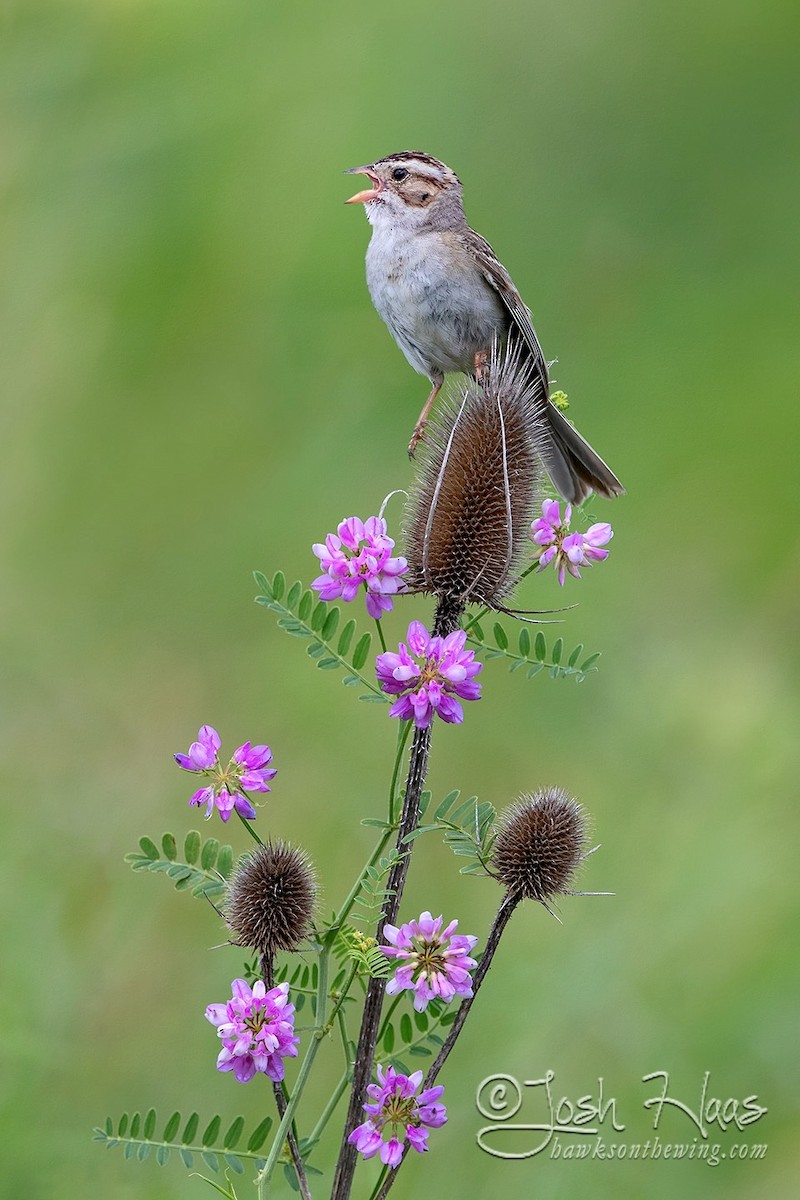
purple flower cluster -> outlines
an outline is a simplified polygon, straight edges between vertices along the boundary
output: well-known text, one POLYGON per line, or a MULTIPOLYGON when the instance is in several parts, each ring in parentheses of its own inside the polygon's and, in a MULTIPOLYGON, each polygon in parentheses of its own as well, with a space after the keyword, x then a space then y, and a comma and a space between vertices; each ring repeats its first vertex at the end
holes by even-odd
POLYGON ((572 506, 567 503, 562 522, 559 502, 547 499, 542 505, 542 517, 532 522, 530 534, 533 541, 540 549, 538 570, 543 570, 553 561, 560 585, 564 585, 566 573, 580 579, 580 567, 591 565, 608 557, 609 551, 603 548, 613 536, 612 526, 607 523, 595 523, 584 532, 568 532, 572 516, 572 506))
POLYGON ((472 995, 472 984, 470 972, 478 964, 469 955, 478 940, 476 936, 455 934, 458 922, 454 919, 442 930, 443 916, 434 919, 426 910, 418 919, 398 927, 388 924, 384 926, 384 935, 392 945, 379 947, 387 957, 402 961, 386 988, 387 994, 395 994, 408 988, 414 992, 414 1009, 424 1011, 432 999, 439 999, 448 1002, 455 996, 468 997, 472 995))
POLYGON ((321 600, 328 601, 341 598, 346 602, 354 600, 361 587, 366 588, 366 605, 368 614, 376 620, 393 608, 392 596, 405 588, 400 577, 409 569, 404 557, 391 557, 395 542, 387 536, 387 527, 384 518, 372 516, 365 521, 353 516, 339 524, 336 534, 328 534, 324 544, 315 544, 312 548, 324 571, 310 586, 320 593, 321 600))
POLYGON ((215 1026, 223 1044, 216 1063, 219 1071, 232 1071, 239 1083, 246 1083, 258 1072, 262 1072, 275 1082, 284 1078, 284 1058, 296 1056, 299 1038, 294 1035, 294 1006, 288 1002, 289 984, 284 982, 267 991, 263 981, 257 980, 251 988, 242 978, 232 981, 232 998, 226 1003, 208 1005, 205 1017, 215 1026))
POLYGON ((428 728, 435 713, 447 723, 463 722, 463 709, 456 696, 463 700, 480 699, 481 685, 474 680, 482 669, 482 664, 474 660, 474 651, 465 651, 466 633, 461 629, 444 638, 432 636, 419 621, 412 621, 408 628, 407 643, 400 643, 397 653, 387 652, 377 656, 376 667, 378 682, 385 693, 399 696, 390 709, 390 716, 413 721, 418 728, 428 728))
POLYGON ((351 1133, 348 1139, 367 1160, 379 1152, 381 1161, 391 1168, 396 1168, 402 1159, 405 1139, 420 1154, 427 1150, 428 1129, 441 1127, 447 1120, 445 1105, 438 1103, 444 1091, 443 1086, 435 1086, 415 1095, 423 1080, 423 1073, 420 1069, 409 1076, 399 1073, 390 1065, 385 1068, 379 1065, 377 1069, 378 1084, 372 1084, 366 1089, 371 1101, 363 1106, 369 1118, 351 1133))
POLYGON ((182 769, 212 777, 213 783, 194 792, 190 800, 192 806, 206 805, 206 818, 210 817, 216 805, 223 822, 227 822, 234 808, 243 818, 252 819, 256 818, 256 810, 242 792, 246 791, 269 792, 268 780, 274 779, 277 770, 266 766, 273 759, 269 746, 263 745, 252 746, 249 741, 237 748, 227 766, 222 767, 218 757, 221 741, 217 731, 208 724, 199 729, 198 739, 189 747, 188 754, 174 754, 175 761, 182 769))

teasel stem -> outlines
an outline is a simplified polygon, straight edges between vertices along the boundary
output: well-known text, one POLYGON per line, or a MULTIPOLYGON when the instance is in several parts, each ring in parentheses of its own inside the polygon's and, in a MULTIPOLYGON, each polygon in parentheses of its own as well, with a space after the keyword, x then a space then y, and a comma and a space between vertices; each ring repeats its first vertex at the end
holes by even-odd
MULTIPOLYGON (((436 1059, 428 1071, 422 1086, 422 1091, 432 1087, 453 1048, 465 1022, 480 988, 488 972, 501 937, 515 909, 523 897, 517 893, 506 892, 496 915, 485 945, 479 964, 472 977, 472 995, 464 999, 460 1005, 454 1021, 436 1059)), ((406 1143, 401 1160, 395 1169, 390 1171, 372 1200, 384 1200, 395 1180, 409 1149, 409 1143, 406 1143)))
MULTIPOLYGON (((348 1141, 349 1135, 360 1122, 367 1087, 371 1079, 386 983, 385 979, 371 977, 368 982, 355 1060, 350 1099, 330 1200, 348 1200, 352 1186, 358 1152, 348 1141)), ((384 925, 396 923, 411 857, 411 847, 406 840, 419 824, 421 798, 427 773, 430 746, 431 726, 424 729, 415 728, 409 760, 403 808, 397 833, 396 849, 400 857, 390 870, 386 883, 387 896, 376 929, 376 942, 382 942, 384 925)), ((464 602, 450 595, 442 595, 437 598, 433 629, 434 636, 445 637, 459 628, 464 610, 464 602)))
MULTIPOLYGON (((286 1130, 286 1139, 297 1176, 301 1197, 305 1200, 312 1200, 311 1193, 300 1153, 297 1138, 296 1130, 293 1122, 286 1130)), ((285 1116, 288 1104, 284 1081, 273 1081, 273 1092, 278 1113, 281 1120, 285 1116)), ((274 970, 274 961, 271 955, 261 955, 261 969, 263 980, 268 991, 275 987, 274 970)))

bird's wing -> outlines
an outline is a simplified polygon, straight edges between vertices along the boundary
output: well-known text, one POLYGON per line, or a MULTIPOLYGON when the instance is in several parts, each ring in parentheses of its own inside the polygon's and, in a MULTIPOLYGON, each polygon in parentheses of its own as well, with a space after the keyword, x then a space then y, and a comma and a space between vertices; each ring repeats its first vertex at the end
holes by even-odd
POLYGON ((535 372, 542 377, 545 387, 545 392, 549 397, 549 386, 547 364, 540 344, 532 323, 531 315, 510 276, 498 259, 489 243, 470 228, 462 235, 465 246, 475 259, 485 280, 498 295, 507 311, 514 331, 530 352, 535 372))

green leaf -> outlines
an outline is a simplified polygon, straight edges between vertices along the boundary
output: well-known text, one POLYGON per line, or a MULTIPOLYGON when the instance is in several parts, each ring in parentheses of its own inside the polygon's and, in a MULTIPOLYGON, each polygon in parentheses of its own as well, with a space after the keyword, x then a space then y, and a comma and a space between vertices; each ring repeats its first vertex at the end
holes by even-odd
POLYGON ((175 837, 170 833, 165 833, 162 838, 162 849, 165 858, 171 861, 175 860, 177 856, 177 847, 175 837))
POLYGON ((295 611, 299 600, 303 590, 303 586, 301 581, 297 581, 289 588, 284 605, 291 611, 295 611))
POLYGON ((339 654, 344 657, 348 651, 354 634, 356 629, 356 620, 350 619, 344 627, 340 635, 337 649, 339 654))
POLYGON ((139 1112, 135 1112, 131 1118, 130 1133, 131 1139, 136 1139, 138 1138, 141 1125, 141 1115, 139 1112))
POLYGON ((400 1035, 402 1040, 407 1044, 413 1041, 413 1028, 411 1019, 408 1013, 403 1013, 400 1019, 400 1035))
POLYGON ((434 820, 438 821, 444 818, 447 812, 458 799, 461 793, 459 789, 455 789, 447 794, 436 809, 434 813, 434 820))
POLYGON ((243 1116, 238 1116, 233 1121, 227 1131, 223 1140, 223 1146, 225 1150, 233 1150, 236 1146, 241 1137, 245 1124, 245 1120, 243 1116))
POLYGON ((533 665, 530 668, 527 672, 527 677, 532 678, 536 675, 543 669, 545 664, 542 662, 538 662, 533 665))
MULTIPOLYGON (((230 1154, 226 1154, 223 1156, 226 1164, 237 1174, 244 1174, 245 1170, 244 1164, 242 1162, 236 1155, 230 1154)), ((228 1195, 234 1195, 231 1191, 228 1195)))
POLYGON ((140 1162, 145 1161, 150 1155, 152 1148, 152 1144, 149 1142, 143 1142, 138 1146, 137 1153, 137 1157, 140 1162))
POLYGON ((212 1152, 205 1150, 201 1152, 201 1158, 211 1170, 218 1174, 219 1171, 219 1163, 218 1156, 212 1152))
POLYGON ((360 824, 364 826, 379 828, 383 830, 386 830, 390 828, 389 824, 385 821, 381 819, 368 817, 361 819, 360 824))
POLYGON ((139 843, 141 850, 146 857, 152 861, 157 860, 160 856, 158 848, 152 840, 145 836, 140 838, 139 843))
POLYGON ((340 612, 339 608, 334 606, 329 611, 322 627, 322 636, 325 641, 330 642, 335 635, 338 625, 340 616, 340 612))
POLYGON ((193 1142, 198 1128, 199 1120, 199 1113, 193 1112, 188 1119, 183 1134, 182 1141, 185 1145, 193 1142))
POLYGON ((541 630, 536 633, 534 644, 534 653, 537 660, 544 662, 547 654, 547 650, 545 638, 541 630))
POLYGON ((578 644, 571 653, 568 660, 568 665, 570 668, 574 668, 583 650, 583 644, 578 644))
POLYGON ((194 1157, 191 1151, 182 1146, 179 1149, 179 1153, 184 1164, 188 1169, 191 1169, 194 1161, 194 1157))
POLYGON ((340 660, 336 657, 327 656, 329 657, 321 658, 317 663, 317 667, 323 670, 338 669, 341 665, 340 660))
POLYGON ((208 1147, 214 1144, 217 1140, 221 1124, 221 1116, 215 1115, 210 1121, 203 1134, 201 1140, 203 1146, 208 1147))
POLYGON ((506 650, 509 643, 507 633, 501 624, 498 622, 493 625, 493 633, 496 644, 501 650, 506 650))
POLYGON ((318 658, 326 653, 326 646, 321 642, 315 640, 307 646, 306 651, 309 656, 313 658, 318 658))
POLYGON ((285 577, 282 571, 277 571, 274 576, 272 583, 271 591, 273 599, 277 601, 281 600, 285 589, 285 577))
POLYGON ((171 1142, 174 1140, 179 1128, 181 1116, 180 1112, 176 1111, 172 1115, 164 1128, 162 1139, 165 1142, 171 1142))
POLYGON ((157 1117, 155 1109, 150 1108, 145 1116, 143 1128, 143 1137, 146 1139, 151 1140, 155 1130, 157 1117))
POLYGON ((257 570, 253 572, 253 577, 256 585, 267 598, 272 598, 272 587, 263 572, 257 570))
POLYGON ((563 638, 559 637, 554 644, 551 654, 553 664, 560 664, 564 646, 563 638))
POLYGON ((230 876, 233 865, 233 851, 231 846, 227 844, 221 847, 219 853, 217 860, 217 871, 226 879, 230 876))
POLYGON ((326 601, 319 600, 313 610, 310 623, 313 630, 318 633, 322 630, 328 613, 329 607, 326 601))
POLYGON ((529 658, 531 647, 531 638, 529 629, 525 626, 523 626, 519 635, 519 650, 521 655, 525 658, 529 658))
POLYGON ((307 590, 303 594, 298 607, 298 615, 301 620, 307 621, 311 614, 314 603, 314 595, 311 591, 307 590))
POLYGON ((127 1132, 129 1121, 129 1116, 126 1112, 120 1116, 117 1132, 120 1137, 124 1136, 127 1132))
POLYGON ((471 631, 477 639, 482 642, 485 640, 484 632, 481 624, 476 620, 471 627, 471 631))
POLYGON ((594 664, 601 656, 601 652, 597 652, 587 657, 580 665, 580 671, 585 674, 589 671, 594 664))
POLYGON ((382 1045, 385 1053, 391 1054, 394 1048, 395 1042, 395 1031, 391 1021, 387 1026, 383 1036, 382 1045))
POLYGON ((169 1159, 171 1150, 170 1146, 160 1145, 156 1149, 156 1160, 159 1166, 165 1166, 169 1159))
POLYGON ((215 865, 220 844, 218 840, 212 837, 205 842, 202 848, 200 863, 202 868, 209 872, 215 865))
POLYGON ((258 1150, 266 1140, 272 1126, 273 1122, 272 1118, 268 1116, 263 1119, 253 1131, 250 1136, 247 1143, 247 1151, 252 1153, 258 1150))
POLYGON ((371 633, 367 632, 362 635, 357 644, 352 657, 352 666, 359 671, 366 661, 368 656, 372 638, 371 633))
POLYGON ((201 838, 199 832, 192 830, 187 833, 184 843, 184 857, 187 863, 194 864, 198 861, 201 843, 201 838))

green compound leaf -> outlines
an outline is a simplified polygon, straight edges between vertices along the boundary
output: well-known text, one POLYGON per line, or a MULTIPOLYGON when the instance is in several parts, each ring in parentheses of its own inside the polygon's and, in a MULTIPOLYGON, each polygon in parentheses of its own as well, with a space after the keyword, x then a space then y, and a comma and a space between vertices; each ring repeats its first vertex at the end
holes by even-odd
POLYGON ((292 584, 284 598, 285 580, 281 573, 276 573, 271 585, 262 572, 254 572, 254 577, 262 593, 256 597, 257 603, 272 610, 278 617, 278 625, 292 636, 308 640, 307 653, 319 669, 329 671, 344 669, 344 685, 359 687, 372 702, 385 704, 389 701, 377 684, 363 673, 372 642, 372 633, 366 632, 357 640, 352 658, 348 658, 357 628, 355 620, 348 620, 337 637, 341 615, 339 607, 315 599, 315 594, 298 581, 292 584))
POLYGON ((486 661, 499 658, 505 658, 512 673, 524 668, 528 678, 533 678, 544 669, 552 679, 571 677, 577 682, 582 682, 590 671, 594 670, 594 664, 600 656, 599 652, 591 655, 577 666, 585 648, 579 643, 570 653, 564 663, 565 647, 563 638, 558 637, 549 652, 544 632, 538 630, 531 646, 531 635, 527 628, 521 629, 518 639, 518 650, 512 650, 506 630, 497 622, 493 628, 491 641, 487 641, 479 625, 474 623, 469 629, 467 642, 481 652, 481 657, 486 661))
POLYGON ((184 852, 185 861, 178 860, 176 843, 172 834, 165 834, 162 839, 162 852, 158 851, 150 838, 140 839, 141 852, 130 853, 124 857, 134 871, 146 871, 165 874, 173 883, 177 890, 189 891, 193 896, 213 899, 224 892, 225 880, 232 871, 233 851, 229 845, 221 846, 215 837, 202 844, 199 833, 191 830, 185 839, 184 852), (156 857, 152 856, 152 850, 156 848, 156 857))

